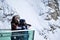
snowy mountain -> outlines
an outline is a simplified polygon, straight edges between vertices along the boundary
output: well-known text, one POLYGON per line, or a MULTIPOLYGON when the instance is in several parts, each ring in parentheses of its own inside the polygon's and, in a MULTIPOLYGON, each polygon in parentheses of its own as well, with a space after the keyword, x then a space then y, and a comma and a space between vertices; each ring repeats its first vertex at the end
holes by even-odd
POLYGON ((6 28, 10 29, 10 25, 7 24, 11 24, 10 23, 12 16, 16 14, 15 8, 14 10, 11 6, 8 5, 10 4, 6 4, 8 3, 4 0, 0 0, 0 29, 3 29, 1 28, 6 29, 8 29, 6 28), (7 28, 7 26, 8 26, 8 27, 7 28))
POLYGON ((13 15, 16 15, 17 14, 17 15, 20 15, 20 17, 26 20, 26 22, 32 25, 32 27, 28 29, 34 29, 35 30, 35 37, 34 37, 34 40, 59 40, 60 39, 60 36, 59 35, 60 35, 60 21, 59 20, 60 20, 60 17, 57 15, 57 12, 59 14, 59 10, 60 10, 60 8, 59 8, 60 7, 60 0, 58 0, 58 3, 57 3, 57 1, 54 0, 15 0, 13 1, 13 0, 0 0, 0 2, 1 4, 0 4, 0 25, 1 26, 0 29, 11 29, 10 22, 11 22, 11 19, 13 15), (57 4, 55 4, 56 2, 57 4), (52 5, 51 7, 50 5, 52 5), (56 8, 57 6, 58 8, 56 8), (59 7, 58 4, 59 4, 59 7), (56 9, 58 9, 56 10, 56 9), (52 3, 52 4, 51 4, 52 3), (56 5, 56 6, 55 6, 56 5), (55 7, 55 8, 54 7, 55 7), (56 14, 56 15, 55 14, 56 14), (54 15, 55 15, 55 16, 54 15))

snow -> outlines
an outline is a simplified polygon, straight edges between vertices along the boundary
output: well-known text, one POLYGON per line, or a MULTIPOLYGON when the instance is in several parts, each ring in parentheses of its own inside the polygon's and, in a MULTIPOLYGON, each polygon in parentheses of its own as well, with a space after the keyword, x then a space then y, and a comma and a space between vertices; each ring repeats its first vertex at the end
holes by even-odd
MULTIPOLYGON (((34 40, 59 40, 60 38, 59 39, 60 32, 60 28, 59 30, 60 24, 60 20, 59 22, 60 19, 59 19, 56 21, 51 18, 52 19, 48 21, 46 20, 45 19, 48 14, 45 12, 48 12, 50 9, 50 12, 54 12, 55 11, 51 8, 45 5, 42 1, 43 0, 37 0, 39 1, 35 0, 13 0, 15 1, 11 0, 6 0, 6 2, 7 2, 9 6, 12 6, 9 8, 14 8, 14 13, 15 11, 17 12, 13 15, 17 15, 16 14, 20 16, 21 18, 27 20, 25 21, 33 26, 28 29, 32 30, 31 29, 35 30, 35 33, 34 40), (51 30, 50 25, 53 26, 55 26, 53 27, 57 29, 55 30, 49 31, 51 30), (41 16, 39 16, 39 13, 45 13, 41 16)), ((11 29, 11 25, 9 21, 8 23, 8 21, 5 17, 5 19, 2 19, 2 16, 1 17, 0 19, 2 20, 6 20, 4 22, 0 21, 0 27, 1 25, 0 29, 11 29)), ((6 17, 9 18, 11 18, 11 16, 6 17)), ((0 14, 2 15, 4 14, 0 14)))

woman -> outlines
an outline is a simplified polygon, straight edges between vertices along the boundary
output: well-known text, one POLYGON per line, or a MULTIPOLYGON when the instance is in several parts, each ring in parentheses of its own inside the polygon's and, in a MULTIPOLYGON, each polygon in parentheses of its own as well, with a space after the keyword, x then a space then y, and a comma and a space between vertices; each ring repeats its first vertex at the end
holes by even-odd
MULTIPOLYGON (((20 18, 19 15, 14 15, 16 16, 13 16, 11 23, 11 30, 17 30, 17 26, 18 28, 20 18)), ((12 35, 17 35, 17 32, 12 32, 11 40, 19 40, 18 37, 19 36, 14 36, 12 35)))
POLYGON ((18 28, 20 18, 19 15, 14 15, 16 16, 13 16, 11 23, 11 30, 16 30, 17 26, 18 28))

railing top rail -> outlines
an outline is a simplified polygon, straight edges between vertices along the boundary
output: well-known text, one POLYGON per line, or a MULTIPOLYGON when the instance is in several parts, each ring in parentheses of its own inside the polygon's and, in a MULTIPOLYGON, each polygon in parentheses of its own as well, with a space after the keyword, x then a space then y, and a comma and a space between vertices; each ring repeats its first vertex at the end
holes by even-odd
POLYGON ((4 29, 0 29, 0 33, 3 32, 14 32, 25 31, 35 31, 33 30, 16 30, 4 29))

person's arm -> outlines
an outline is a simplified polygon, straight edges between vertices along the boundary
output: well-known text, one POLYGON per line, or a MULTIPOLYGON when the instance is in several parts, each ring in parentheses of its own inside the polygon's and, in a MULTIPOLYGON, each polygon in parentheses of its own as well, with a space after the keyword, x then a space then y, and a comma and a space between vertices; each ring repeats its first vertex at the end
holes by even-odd
POLYGON ((32 26, 29 24, 27 24, 27 26, 32 26))
POLYGON ((32 26, 30 24, 26 24, 26 28, 28 29, 32 26))

